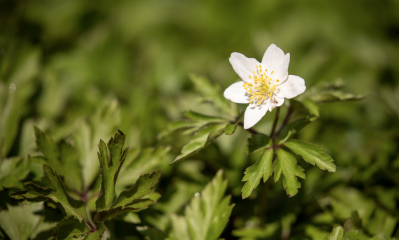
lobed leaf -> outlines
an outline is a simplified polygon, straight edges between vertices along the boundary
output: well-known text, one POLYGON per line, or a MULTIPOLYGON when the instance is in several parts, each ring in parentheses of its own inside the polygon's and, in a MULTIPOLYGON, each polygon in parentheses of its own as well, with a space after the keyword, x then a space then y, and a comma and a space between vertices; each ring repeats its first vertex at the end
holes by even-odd
POLYGON ((48 135, 40 130, 38 127, 34 127, 36 138, 36 142, 38 150, 41 151, 44 157, 39 156, 31 158, 33 161, 42 163, 50 166, 62 176, 64 177, 66 186, 71 189, 81 191, 83 187, 83 179, 81 173, 81 168, 78 156, 76 151, 74 147, 64 141, 62 141, 58 144, 48 135))
POLYGON ((324 170, 328 170, 330 172, 334 172, 336 171, 336 167, 334 163, 333 164, 333 159, 328 155, 326 153, 321 147, 315 144, 309 143, 304 141, 296 140, 292 139, 283 144, 289 148, 296 153, 302 156, 305 161, 315 166, 315 163, 320 169, 324 170))
POLYGON ((226 126, 226 124, 214 124, 206 127, 200 130, 189 142, 189 143, 184 146, 181 151, 181 154, 177 156, 173 162, 170 164, 172 164, 178 161, 189 157, 197 152, 202 149, 209 144, 215 139, 221 135, 224 131, 226 126))
POLYGON ((109 209, 110 204, 112 203, 115 197, 115 184, 117 180, 119 171, 126 157, 129 148, 123 149, 125 141, 125 137, 124 133, 119 130, 114 137, 110 139, 109 143, 106 145, 104 141, 100 140, 98 156, 100 164, 101 174, 102 179, 100 192, 96 202, 96 208, 98 212, 109 209))
POLYGON ((22 187, 20 180, 24 179, 29 173, 29 166, 30 162, 25 158, 12 158, 8 159, 0 160, 0 190, 3 190, 5 188, 9 188, 16 187, 17 185, 22 187))
POLYGON ((304 170, 299 166, 298 166, 296 161, 295 156, 280 148, 276 150, 277 158, 273 164, 274 178, 275 182, 277 182, 283 173, 283 185, 286 191, 289 196, 293 196, 297 194, 298 190, 301 186, 300 182, 297 179, 297 177, 305 178, 304 170))
POLYGON ((173 216, 172 219, 177 221, 173 225, 172 231, 168 239, 173 240, 214 240, 218 239, 224 228, 228 220, 234 205, 230 205, 230 196, 223 197, 225 191, 227 187, 227 181, 223 181, 222 176, 222 170, 220 170, 214 178, 205 188, 201 193, 195 196, 185 210, 185 218, 181 217, 173 216))
POLYGON ((34 203, 32 204, 22 204, 15 206, 5 204, 6 208, 0 211, 0 226, 8 236, 10 239, 14 239, 27 240, 33 232, 39 223, 41 217, 34 213, 43 209, 43 203, 34 203))
POLYGON ((97 178, 99 173, 98 163, 98 157, 93 153, 97 151, 99 139, 107 138, 117 130, 121 116, 117 99, 112 101, 106 101, 106 103, 97 103, 101 104, 97 109, 96 113, 86 120, 82 119, 77 123, 78 127, 76 131, 73 135, 74 141, 77 151, 78 157, 81 163, 81 172, 83 179, 83 185, 85 189, 89 189, 89 188, 97 178))
POLYGON ((243 177, 242 181, 246 181, 242 189, 242 197, 243 199, 249 197, 254 189, 259 185, 261 178, 263 178, 263 180, 264 184, 271 175, 272 175, 273 171, 272 166, 273 154, 273 150, 274 149, 270 148, 264 151, 261 155, 259 160, 251 166, 247 168, 245 172, 245 176, 243 177))
POLYGON ((159 139, 164 137, 172 133, 172 132, 184 129, 189 129, 183 134, 190 134, 196 131, 209 124, 222 123, 228 122, 227 120, 222 118, 213 116, 209 116, 192 111, 185 111, 184 114, 188 119, 187 121, 178 121, 170 123, 165 130, 162 131, 158 136, 159 139))
POLYGON ((124 167, 120 171, 118 177, 118 184, 116 187, 117 192, 121 188, 125 186, 131 186, 142 174, 147 173, 159 168, 167 158, 170 159, 167 155, 171 148, 169 147, 160 147, 156 148, 149 148, 141 149, 137 148, 135 149, 129 150, 129 154, 126 158, 124 162, 124 167))
POLYGON ((59 177, 55 171, 49 166, 43 165, 45 173, 45 176, 40 183, 32 182, 32 181, 24 183, 25 191, 18 191, 10 195, 12 197, 16 199, 24 199, 30 201, 42 201, 47 200, 55 203, 65 212, 67 216, 74 216, 81 221, 81 220, 85 220, 85 222, 88 222, 88 218, 86 214, 85 206, 83 202, 72 197, 67 193, 59 177))
POLYGON ((54 235, 53 233, 54 238, 58 240, 67 239, 71 239, 75 237, 79 237, 87 234, 91 231, 89 227, 82 221, 80 221, 73 216, 68 216, 70 217, 65 217, 63 220, 58 223, 54 229, 54 235))
POLYGON ((161 174, 160 170, 155 172, 151 173, 140 176, 139 178, 133 186, 127 190, 123 191, 117 198, 115 202, 106 210, 100 211, 97 212, 94 218, 96 222, 102 222, 115 216, 121 213, 128 211, 137 211, 145 209, 150 205, 154 203, 155 201, 151 199, 143 197, 153 192, 156 183, 157 183, 161 174))

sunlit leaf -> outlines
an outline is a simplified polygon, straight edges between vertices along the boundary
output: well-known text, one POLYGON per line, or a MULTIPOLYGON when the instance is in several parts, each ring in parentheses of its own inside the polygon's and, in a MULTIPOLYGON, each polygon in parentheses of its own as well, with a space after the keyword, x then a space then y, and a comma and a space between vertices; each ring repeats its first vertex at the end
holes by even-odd
POLYGON ((230 196, 224 197, 224 194, 227 187, 227 181, 223 181, 222 176, 222 171, 220 170, 214 178, 205 188, 201 193, 195 196, 185 210, 185 217, 171 217, 174 222, 172 231, 168 239, 173 240, 214 240, 218 239, 224 228, 232 211, 234 205, 230 205, 230 196))
POLYGON ((0 226, 10 239, 15 240, 27 240, 35 229, 39 223, 40 219, 40 215, 36 215, 35 212, 40 211, 43 207, 43 203, 34 203, 32 204, 20 204, 16 206, 8 205, 7 203, 7 209, 2 209, 0 212, 0 226))
POLYGON ((313 101, 309 99, 304 99, 306 100, 302 101, 302 104, 308 109, 310 113, 317 117, 319 117, 319 108, 317 104, 313 101))
POLYGON ((242 197, 243 199, 249 197, 254 189, 259 185, 261 178, 263 178, 263 180, 264 184, 271 175, 272 175, 273 171, 272 165, 273 155, 273 150, 271 147, 270 149, 266 149, 261 155, 259 160, 251 166, 245 170, 245 175, 242 180, 242 181, 246 181, 242 189, 242 197))
POLYGON ((321 147, 315 144, 310 143, 303 141, 293 139, 284 143, 285 146, 289 148, 296 153, 302 156, 305 161, 313 165, 314 167, 315 163, 319 168, 323 170, 327 170, 330 172, 334 172, 336 171, 336 167, 334 163, 333 164, 333 159, 328 155, 326 153, 321 147))
POLYGON ((209 144, 216 138, 221 135, 224 131, 226 126, 226 124, 216 124, 214 125, 210 125, 202 129, 197 133, 194 136, 182 149, 181 152, 171 164, 183 159, 189 157, 197 152, 209 144))
POLYGON ((283 185, 286 191, 289 196, 293 196, 297 194, 298 190, 301 186, 300 182, 296 179, 299 177, 305 179, 305 175, 303 171, 305 171, 301 167, 297 165, 297 162, 294 156, 281 148, 276 150, 277 155, 277 159, 273 162, 274 175, 274 179, 276 183, 283 173, 283 185))
POLYGON ((231 135, 235 132, 237 125, 238 124, 227 124, 225 128, 225 134, 227 135, 231 135))
POLYGON ((82 120, 77 122, 78 127, 76 131, 73 135, 74 141, 79 159, 81 164, 81 170, 83 178, 83 182, 84 188, 88 188, 98 176, 99 170, 98 166, 99 162, 98 158, 95 153, 98 148, 98 143, 99 139, 106 139, 115 132, 120 121, 120 109, 117 101, 112 101, 103 106, 99 107, 95 114, 91 116, 88 120, 82 120))

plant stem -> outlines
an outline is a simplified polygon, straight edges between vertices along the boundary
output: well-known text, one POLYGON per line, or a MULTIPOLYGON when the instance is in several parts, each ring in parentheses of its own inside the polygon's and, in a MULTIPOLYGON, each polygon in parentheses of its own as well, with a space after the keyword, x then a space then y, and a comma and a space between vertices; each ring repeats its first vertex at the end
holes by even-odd
MULTIPOLYGON (((258 134, 258 132, 252 129, 244 129, 253 134, 258 134)), ((238 125, 242 126, 243 128, 244 126, 244 125, 241 121, 238 125)))
POLYGON ((90 221, 85 219, 86 220, 84 220, 87 225, 88 225, 92 232, 94 232, 98 229, 95 227, 94 227, 90 221))
POLYGON ((281 126, 273 138, 273 140, 278 137, 281 131, 287 124, 288 123, 293 112, 293 110, 292 106, 289 106, 286 116, 281 126))
POLYGON ((276 114, 275 117, 271 131, 270 136, 271 139, 275 139, 274 138, 275 131, 277 124, 279 118, 280 108, 279 106, 276 110, 276 114))

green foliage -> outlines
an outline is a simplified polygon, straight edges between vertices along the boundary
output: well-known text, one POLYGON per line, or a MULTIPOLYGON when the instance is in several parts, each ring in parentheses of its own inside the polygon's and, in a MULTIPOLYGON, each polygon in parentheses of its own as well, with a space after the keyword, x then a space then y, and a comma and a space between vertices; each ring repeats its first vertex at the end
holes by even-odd
POLYGON ((98 212, 108 210, 110 205, 113 201, 115 196, 115 184, 117 181, 119 171, 123 164, 129 149, 123 149, 125 141, 125 135, 120 131, 118 131, 113 138, 111 138, 107 145, 101 140, 99 144, 99 149, 98 156, 100 164, 101 172, 101 177, 102 179, 100 192, 96 202, 96 208, 98 212))
POLYGON ((293 196, 297 194, 298 190, 301 186, 300 182, 296 179, 299 177, 305 179, 305 175, 303 171, 305 171, 301 167, 297 165, 296 159, 289 153, 282 149, 278 149, 276 152, 277 154, 277 158, 273 165, 274 177, 274 181, 277 182, 283 173, 283 185, 286 191, 289 196, 293 196))
POLYGON ((171 240, 209 240, 218 239, 228 220, 234 205, 230 205, 230 196, 224 197, 227 186, 227 181, 223 181, 222 176, 222 171, 219 171, 212 181, 207 185, 203 191, 195 196, 185 210, 185 216, 180 216, 172 215, 172 219, 173 227, 172 232, 168 239, 171 240))
POLYGON ((232 115, 232 110, 227 100, 224 98, 218 85, 212 85, 208 79, 192 74, 191 73, 190 78, 195 86, 196 90, 200 93, 201 93, 205 101, 208 101, 214 104, 216 108, 221 110, 225 112, 226 114, 231 115, 232 115))
MULTIPOLYGON (((236 1, 227 5, 219 1, 102 1, 97 4, 87 1, 74 0, 32 1, 3 1, 0 10, 0 239, 56 239, 56 231, 68 239, 193 239, 200 230, 216 232, 209 238, 251 240, 282 239, 301 239, 320 240, 339 237, 336 233, 343 231, 341 239, 384 240, 399 239, 399 126, 398 1, 250 1, 236 1), (261 61, 265 51, 272 42, 290 55, 289 73, 305 79, 306 91, 293 99, 286 99, 281 107, 278 121, 274 124, 276 109, 269 112, 251 129, 243 129, 243 117, 247 104, 236 104, 224 98, 224 89, 240 79, 229 62, 230 53, 237 52, 261 61), (122 164, 122 157, 118 159, 119 171, 107 160, 107 183, 103 184, 97 155, 99 140, 103 138, 107 154, 111 154, 107 144, 118 128, 126 134, 124 146, 119 151, 130 150, 122 164), (190 201, 205 203, 204 194, 199 194, 221 168, 228 184, 219 200, 229 217, 206 204, 193 208, 190 201), (66 217, 65 211, 76 202, 83 203, 88 221, 80 220, 72 214, 66 217), (106 209, 97 213, 96 204, 100 189, 104 190, 101 201, 106 209), (207 214, 217 216, 218 223, 204 224, 207 214), (53 193, 68 200, 58 203, 51 199, 53 193), (279 178, 284 184, 264 181, 280 174, 279 178), (287 184, 297 194, 288 198, 287 184), (51 168, 52 182, 42 164, 51 168), (158 180, 157 190, 162 196, 151 189, 158 180), (122 206, 113 207, 118 198, 122 206), (296 176, 305 174, 306 180, 296 176)), ((207 200, 218 194, 208 194, 207 200)))
POLYGON ((62 141, 58 144, 55 143, 51 137, 36 127, 34 127, 36 138, 36 142, 38 150, 42 152, 44 159, 39 156, 31 160, 41 163, 46 164, 50 166, 60 174, 60 175, 64 177, 66 186, 71 189, 81 191, 83 186, 81 171, 81 167, 77 153, 74 147, 64 141, 62 141))
POLYGON ((271 146, 272 144, 272 142, 269 136, 259 133, 251 136, 248 140, 247 149, 247 153, 250 154, 264 149, 271 146))
POLYGON ((156 183, 157 183, 160 176, 161 172, 155 172, 153 173, 144 175, 139 177, 139 178, 133 186, 127 190, 123 191, 111 205, 104 210, 98 211, 94 218, 95 222, 103 222, 117 215, 127 211, 139 211, 148 208, 148 206, 154 203, 155 201, 149 198, 142 198, 152 192, 156 183))
MULTIPOLYGON (((60 208, 67 216, 62 221, 57 224, 54 234, 56 239, 70 239, 83 236, 87 239, 99 239, 105 230, 107 229, 103 222, 127 211, 139 211, 148 208, 159 196, 149 196, 153 191, 156 184, 162 172, 158 171, 140 176, 136 183, 126 190, 121 192, 115 200, 115 186, 119 173, 127 155, 128 149, 124 149, 125 135, 122 131, 118 131, 109 141, 107 145, 101 140, 99 146, 99 150, 98 154, 102 175, 101 188, 96 201, 97 212, 94 217, 95 228, 87 214, 85 202, 76 199, 69 194, 65 188, 59 175, 50 166, 43 164, 45 175, 40 182, 36 182, 32 181, 24 183, 24 189, 11 194, 13 198, 30 202, 36 202, 47 201, 49 205, 54 205, 60 208), (143 198, 146 196, 150 198, 143 198)), ((54 166, 62 167, 63 162, 69 159, 72 161, 76 159, 76 152, 63 150, 67 145, 61 141, 60 152, 54 141, 46 134, 35 128, 38 147, 46 158, 38 157, 32 158, 34 161, 50 163, 54 166)), ((33 231, 31 227, 28 228, 29 234, 33 231)), ((69 168, 79 173, 79 169, 69 168)), ((69 176, 66 171, 64 177, 68 178, 69 176)), ((7 217, 7 211, 2 216, 7 217)))
POLYGON ((330 172, 334 172, 336 171, 336 167, 333 163, 333 159, 329 156, 326 153, 321 147, 315 144, 310 143, 302 141, 292 139, 284 143, 285 146, 289 148, 296 153, 302 156, 305 161, 313 165, 314 167, 315 163, 319 168, 323 170, 327 170, 330 172))
POLYGON ((204 128, 197 132, 194 136, 188 143, 188 144, 183 147, 180 155, 178 155, 172 163, 174 163, 185 158, 187 158, 208 145, 223 133, 225 129, 226 125, 227 124, 217 124, 215 125, 211 125, 204 128))
POLYGON ((254 189, 258 186, 261 179, 262 177, 263 179, 264 184, 272 174, 273 149, 271 147, 270 149, 266 149, 261 155, 259 160, 251 166, 245 170, 245 175, 242 180, 242 181, 246 181, 246 182, 242 189, 242 197, 243 199, 249 197, 254 189))
POLYGON ((29 163, 27 159, 28 158, 12 158, 10 159, 5 159, 0 161, 0 191, 4 188, 10 188, 22 185, 20 182, 23 179, 28 175, 30 171, 29 168, 29 163))
POLYGON ((65 239, 69 238, 70 239, 86 235, 90 230, 88 226, 82 221, 82 222, 72 216, 65 218, 57 224, 54 235, 55 239, 65 239))
POLYGON ((10 239, 15 240, 19 239, 21 240, 25 240, 29 239, 31 235, 39 223, 41 217, 34 213, 41 210, 43 206, 43 203, 34 203, 32 204, 21 204, 16 206, 8 205, 6 209, 2 209, 0 213, 0 220, 1 226, 10 239))
POLYGON ((67 216, 74 216, 81 221, 82 220, 89 222, 86 212, 84 202, 75 199, 68 194, 65 189, 58 174, 49 166, 43 165, 45 176, 40 183, 37 183, 32 181, 24 183, 24 190, 13 193, 12 196, 17 199, 22 199, 35 202, 36 201, 45 200, 53 202, 59 206, 67 216))

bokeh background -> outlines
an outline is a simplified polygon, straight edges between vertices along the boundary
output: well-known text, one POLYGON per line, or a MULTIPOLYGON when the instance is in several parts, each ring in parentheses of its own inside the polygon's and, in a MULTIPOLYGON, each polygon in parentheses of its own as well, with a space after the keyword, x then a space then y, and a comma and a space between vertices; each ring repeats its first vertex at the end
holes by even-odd
MULTIPOLYGON (((282 182, 273 183, 271 179, 266 183, 270 192, 265 200, 268 215, 267 222, 285 221, 302 236, 316 239, 330 230, 331 223, 344 221, 352 210, 359 210, 367 222, 382 216, 391 220, 392 227, 372 231, 398 236, 399 66, 399 2, 394 0, 284 1, 201 1, 151 0, 143 1, 121 0, 112 1, 52 0, 1 0, 0 6, 0 158, 7 158, 35 153, 36 149, 33 125, 37 126, 57 140, 73 137, 84 122, 89 126, 93 140, 88 148, 95 154, 99 138, 108 139, 118 128, 127 134, 127 146, 132 148, 171 146, 171 150, 155 168, 163 169, 163 177, 157 190, 164 195, 153 211, 161 217, 146 221, 161 230, 168 230, 168 221, 164 214, 171 212, 181 213, 187 201, 211 179, 219 168, 223 168, 229 181, 228 193, 236 205, 223 237, 230 239, 240 239, 242 229, 257 227, 257 219, 253 215, 260 208, 258 199, 263 187, 259 186, 250 199, 241 200, 242 177, 245 169, 255 161, 257 157, 246 157, 246 139, 250 134, 240 129, 234 136, 223 136, 208 148, 186 161, 172 166, 168 166, 189 138, 178 134, 162 139, 156 137, 171 121, 182 119, 182 111, 190 109, 195 111, 218 114, 210 105, 199 101, 198 94, 189 78, 190 73, 204 76, 223 90, 238 79, 228 60, 231 52, 239 52, 260 60, 268 46, 273 43, 292 55, 288 73, 304 78, 308 89, 329 82, 343 83, 345 91, 366 96, 363 100, 331 103, 321 106, 321 117, 299 133, 297 138, 322 145, 334 159, 338 169, 336 173, 328 173, 304 164, 307 179, 302 181, 302 188, 297 196, 288 199, 282 187, 282 182), (330 222, 313 222, 317 214, 327 214, 330 222), (330 198, 336 199, 336 205, 325 201, 330 198), (306 223, 314 224, 307 228, 306 223)), ((255 127, 257 131, 268 133, 274 114, 267 114, 255 127)))

